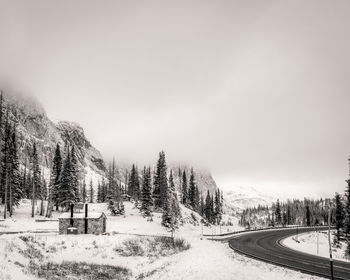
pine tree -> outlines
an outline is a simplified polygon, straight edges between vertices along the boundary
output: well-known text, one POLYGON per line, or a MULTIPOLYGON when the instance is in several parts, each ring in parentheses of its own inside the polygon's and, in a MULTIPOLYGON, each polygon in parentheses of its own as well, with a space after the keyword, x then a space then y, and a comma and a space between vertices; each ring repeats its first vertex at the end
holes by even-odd
POLYGON ((102 202, 102 191, 100 182, 98 182, 97 191, 97 202, 100 203, 102 202))
POLYGON ((210 194, 208 189, 205 201, 204 214, 206 219, 210 224, 212 220, 212 218, 213 213, 212 212, 211 199, 210 194))
POLYGON ((92 180, 90 180, 90 184, 89 197, 89 202, 92 203, 94 202, 94 191, 93 184, 92 180))
POLYGON ((11 163, 10 158, 10 127, 8 113, 8 109, 6 113, 5 129, 2 141, 1 154, 2 154, 1 169, 1 187, 2 185, 1 199, 4 205, 4 219, 8 218, 7 217, 8 207, 9 202, 8 200, 9 190, 8 192, 10 180, 9 176, 11 163))
POLYGON ((34 217, 35 211, 34 212, 37 198, 42 199, 41 186, 41 179, 39 165, 38 156, 35 142, 33 145, 32 164, 33 168, 32 169, 32 188, 33 186, 32 193, 32 217, 34 217))
POLYGON ((306 225, 309 226, 311 225, 311 214, 309 205, 307 203, 306 208, 306 215, 305 213, 306 217, 306 225))
POLYGON ((179 225, 179 221, 181 216, 180 209, 175 190, 175 185, 173 179, 172 170, 170 171, 169 182, 169 187, 165 195, 166 195, 163 212, 162 217, 162 225, 171 231, 172 235, 172 237, 174 237, 174 233, 176 229, 177 229, 179 225))
POLYGON ((61 184, 58 193, 58 204, 66 210, 68 210, 71 204, 74 204, 76 200, 75 196, 75 192, 73 184, 73 177, 71 163, 71 154, 68 148, 68 151, 66 157, 64 161, 61 179, 61 184))
POLYGON ((128 186, 128 193, 131 197, 137 201, 139 199, 140 195, 140 186, 139 177, 137 169, 137 168, 133 163, 132 168, 130 174, 128 186))
MULTIPOLYGON (((345 204, 344 211, 345 215, 344 222, 344 233, 347 244, 346 254, 349 258, 350 256, 350 177, 347 181, 346 179, 347 185, 347 187, 345 193, 345 204)), ((349 167, 350 165, 350 158, 348 159, 349 163, 349 167)))
POLYGON ((282 224, 282 220, 281 211, 279 200, 277 200, 275 212, 275 222, 277 225, 281 225, 282 224))
POLYGON ((203 218, 205 214, 205 205, 204 200, 202 195, 200 195, 200 211, 199 213, 203 218))
POLYGON ((159 153, 159 159, 157 163, 156 174, 155 172, 154 181, 154 185, 153 196, 155 208, 159 208, 163 209, 168 206, 166 206, 166 199, 168 186, 167 173, 167 169, 165 157, 165 153, 163 151, 159 153))
POLYGON ((220 225, 222 218, 222 212, 221 199, 220 190, 218 189, 215 193, 215 219, 218 225, 219 223, 220 225))
POLYGON ((336 192, 335 199, 336 207, 335 216, 336 230, 336 234, 335 243, 338 244, 339 244, 341 237, 341 231, 344 225, 344 214, 343 207, 340 195, 337 193, 336 192))
POLYGON ((62 161, 61 152, 59 144, 57 144, 56 147, 50 176, 49 197, 49 204, 47 214, 48 217, 51 217, 52 208, 55 204, 56 210, 58 210, 59 202, 60 189, 61 183, 62 161), (51 200, 53 204, 52 206, 51 204, 51 200))
POLYGON ((151 172, 150 167, 148 168, 145 167, 143 173, 142 190, 141 195, 142 193, 141 200, 141 206, 140 211, 146 216, 151 216, 151 213, 153 204, 152 195, 151 176, 151 172))
POLYGON ((84 178, 82 188, 82 202, 85 204, 87 201, 87 196, 86 183, 84 178))
POLYGON ((187 204, 188 200, 187 182, 187 180, 186 171, 184 170, 182 174, 182 202, 185 206, 187 204))
POLYGON ((79 201, 80 194, 79 193, 79 173, 78 160, 76 155, 74 145, 71 150, 71 154, 70 159, 71 157, 71 170, 72 182, 71 182, 74 193, 75 202, 79 201))
POLYGON ((119 186, 115 177, 116 175, 116 169, 114 160, 113 158, 113 163, 109 165, 108 176, 108 183, 107 196, 106 198, 107 202, 107 206, 112 215, 123 215, 124 213, 124 207, 121 195, 121 183, 119 186))
POLYGON ((14 126, 12 133, 12 136, 10 148, 10 187, 9 189, 10 193, 9 202, 9 207, 10 217, 11 217, 13 213, 14 207, 19 205, 20 201, 24 196, 24 191, 21 185, 21 177, 19 168, 18 149, 17 147, 16 130, 14 126))
POLYGON ((192 167, 191 171, 189 184, 189 188, 188 197, 190 205, 195 212, 196 209, 196 203, 195 199, 196 193, 196 186, 194 172, 192 167))

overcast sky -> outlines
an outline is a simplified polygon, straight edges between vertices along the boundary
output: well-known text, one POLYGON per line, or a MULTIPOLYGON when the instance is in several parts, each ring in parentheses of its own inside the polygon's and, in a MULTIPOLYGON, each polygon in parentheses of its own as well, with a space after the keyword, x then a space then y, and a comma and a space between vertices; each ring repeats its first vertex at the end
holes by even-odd
POLYGON ((0 80, 5 86, 35 95, 44 106, 50 118, 76 121, 82 125, 91 141, 107 159, 115 155, 117 160, 143 163, 156 161, 158 152, 164 148, 169 161, 185 161, 210 168, 219 186, 228 189, 234 186, 253 186, 269 194, 304 196, 333 195, 335 191, 343 192, 348 174, 347 159, 350 153, 350 1, 304 1, 231 1, 61 1, 30 1, 0 0, 0 80))

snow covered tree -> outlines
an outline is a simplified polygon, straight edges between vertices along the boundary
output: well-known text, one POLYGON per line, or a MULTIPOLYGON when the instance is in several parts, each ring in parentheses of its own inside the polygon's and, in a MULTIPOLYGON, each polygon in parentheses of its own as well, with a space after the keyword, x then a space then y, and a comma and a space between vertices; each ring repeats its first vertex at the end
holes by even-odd
POLYGON ((128 186, 128 194, 137 201, 140 197, 140 186, 139 177, 137 169, 137 167, 133 164, 131 169, 128 186))
POLYGON ((175 231, 178 227, 181 216, 179 204, 175 190, 175 185, 173 179, 172 170, 171 170, 169 178, 169 187, 166 193, 166 197, 162 216, 162 225, 168 229, 172 233, 172 237, 174 237, 174 233, 175 231))
POLYGON ((71 150, 71 154, 70 159, 71 157, 71 163, 72 183, 71 181, 72 187, 74 192, 75 202, 79 201, 80 194, 79 193, 79 172, 78 161, 75 150, 74 145, 71 150))
POLYGON ((16 129, 17 128, 13 127, 11 143, 10 148, 10 174, 9 197, 9 207, 10 217, 11 217, 13 213, 14 207, 19 205, 20 201, 24 196, 24 191, 21 185, 21 177, 19 167, 18 150, 17 146, 16 129))
POLYGON ((279 200, 277 200, 275 212, 275 222, 277 225, 281 225, 282 223, 281 209, 279 200))
POLYGON ((32 194, 32 217, 34 217, 35 211, 35 207, 37 199, 42 199, 41 184, 41 178, 39 164, 38 155, 37 150, 35 142, 33 145, 32 162, 32 187, 33 185, 32 194))
POLYGON ((181 182, 182 188, 182 202, 185 206, 187 204, 188 200, 188 196, 187 183, 187 179, 186 172, 187 171, 183 170, 182 177, 182 184, 181 182))
POLYGON ((189 188, 188 195, 189 203, 193 210, 196 211, 197 207, 196 202, 196 197, 195 199, 196 193, 196 188, 195 177, 194 172, 192 167, 191 171, 189 183, 189 188))
POLYGON ((52 209, 51 202, 52 200, 52 204, 56 206, 56 210, 58 210, 59 204, 59 196, 60 192, 59 191, 61 184, 62 161, 61 152, 59 144, 57 144, 56 147, 50 176, 49 197, 49 211, 47 211, 47 216, 50 217, 52 209))
POLYGON ((306 205, 306 210, 305 214, 306 212, 305 216, 306 220, 306 225, 309 226, 311 225, 311 214, 309 205, 306 205))
POLYGON ((213 219, 213 210, 212 199, 210 195, 209 191, 208 189, 205 201, 204 214, 204 215, 206 219, 209 223, 212 223, 213 219))
MULTIPOLYGON (((346 254, 349 258, 350 256, 350 177, 347 181, 346 179, 347 185, 347 187, 345 193, 345 198, 344 215, 345 213, 344 222, 344 233, 347 244, 346 254)), ((348 160, 350 166, 350 157, 348 160)))
POLYGON ((214 200, 215 204, 214 209, 215 207, 215 219, 217 224, 220 224, 222 219, 222 206, 220 190, 219 189, 215 192, 215 196, 214 200))
POLYGON ((164 150, 159 153, 159 158, 157 163, 156 172, 154 178, 154 188, 153 193, 154 205, 156 209, 163 209, 168 206, 165 205, 166 201, 167 192, 168 190, 167 169, 164 150))
POLYGON ((58 191, 58 204, 67 211, 72 203, 73 204, 76 202, 75 193, 73 182, 74 181, 73 176, 71 164, 71 154, 68 148, 68 151, 66 157, 64 161, 61 179, 61 185, 58 191))
POLYGON ((340 195, 337 193, 336 192, 335 199, 335 204, 336 202, 335 208, 336 206, 335 213, 335 218, 336 230, 336 234, 335 238, 334 243, 338 245, 340 242, 341 236, 341 232, 344 225, 344 214, 343 207, 340 195))
POLYGON ((152 195, 151 176, 151 171, 150 167, 146 168, 147 167, 144 167, 143 176, 142 186, 141 199, 141 206, 140 211, 146 216, 151 216, 152 207, 153 205, 152 195))
POLYGON ((116 177, 116 169, 114 160, 113 158, 113 163, 109 165, 108 176, 108 187, 106 201, 107 199, 107 206, 112 215, 123 215, 124 213, 124 207, 121 195, 121 183, 118 185, 116 177))
POLYGON ((84 178, 82 185, 82 202, 85 204, 87 201, 87 192, 85 179, 84 178))
POLYGON ((90 181, 89 199, 89 202, 92 203, 94 202, 94 191, 92 179, 90 181))

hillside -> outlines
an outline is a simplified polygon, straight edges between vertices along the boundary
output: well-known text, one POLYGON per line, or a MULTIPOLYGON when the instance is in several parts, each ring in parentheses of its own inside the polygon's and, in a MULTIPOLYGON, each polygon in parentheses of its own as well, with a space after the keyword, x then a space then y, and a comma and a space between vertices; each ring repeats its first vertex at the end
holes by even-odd
POLYGON ((28 160, 34 141, 40 153, 39 159, 41 166, 45 173, 47 179, 56 144, 58 144, 64 149, 66 144, 75 148, 80 166, 81 178, 85 176, 87 180, 98 178, 105 175, 105 166, 104 161, 100 153, 89 141, 85 136, 83 128, 77 124, 72 122, 62 121, 55 123, 49 119, 44 109, 38 101, 32 98, 25 97, 18 95, 13 95, 6 94, 4 97, 5 106, 10 108, 10 112, 9 117, 16 125, 18 133, 18 146, 20 151, 19 155, 22 166, 29 166, 28 160))
MULTIPOLYGON (((67 143, 70 147, 74 147, 78 158, 80 173, 80 179, 85 178, 86 182, 92 181, 95 188, 102 177, 106 177, 107 165, 98 149, 94 147, 90 141, 86 136, 82 127, 75 122, 63 121, 54 122, 49 119, 43 106, 35 99, 10 92, 9 92, 4 93, 4 102, 6 107, 10 108, 10 112, 9 117, 16 125, 18 133, 18 141, 20 161, 23 168, 29 165, 28 159, 34 142, 35 142, 40 153, 39 161, 45 177, 48 181, 53 156, 56 144, 59 144, 63 150, 67 143)), ((217 188, 215 181, 208 170, 200 169, 195 169, 196 181, 200 191, 204 194, 209 190, 213 194, 217 188)), ((174 180, 178 192, 180 191, 179 176, 178 172, 179 168, 187 173, 187 179, 189 179, 191 167, 185 164, 170 163, 169 164, 168 170, 173 169, 174 180)), ((117 161, 116 166, 116 178, 123 184, 127 183, 127 179, 131 168, 131 164, 119 165, 117 161)))
POLYGON ((269 206, 276 200, 274 197, 264 194, 252 187, 243 187, 240 186, 229 189, 231 190, 224 193, 224 207, 227 213, 233 213, 240 212, 245 209, 251 207, 257 207, 258 205, 269 206))

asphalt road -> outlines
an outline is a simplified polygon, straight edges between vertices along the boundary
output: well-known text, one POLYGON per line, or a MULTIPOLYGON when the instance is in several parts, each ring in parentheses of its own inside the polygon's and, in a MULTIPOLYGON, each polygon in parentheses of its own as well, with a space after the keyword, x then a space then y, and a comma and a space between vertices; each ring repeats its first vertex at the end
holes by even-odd
MULTIPOLYGON (((253 258, 278 265, 314 275, 324 277, 330 279, 330 264, 329 259, 296 251, 285 247, 279 242, 288 236, 295 235, 297 230, 294 228, 292 229, 282 229, 252 232, 246 233, 228 238, 229 246, 235 251, 253 258)), ((350 262, 337 261, 333 260, 334 266, 334 275, 336 280, 350 279, 350 262)), ((297 232, 301 233, 309 231, 313 231, 316 229, 310 228, 299 228, 297 232)), ((325 230, 325 228, 317 228, 320 229, 325 230)))

